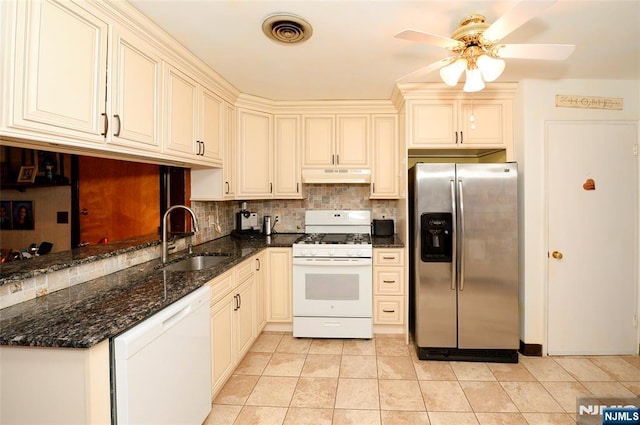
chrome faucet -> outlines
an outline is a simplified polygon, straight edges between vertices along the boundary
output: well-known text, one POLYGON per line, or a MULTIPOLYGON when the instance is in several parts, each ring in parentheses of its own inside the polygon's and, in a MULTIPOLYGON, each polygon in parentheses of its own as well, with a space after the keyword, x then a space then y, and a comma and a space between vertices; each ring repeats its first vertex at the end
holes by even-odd
POLYGON ((176 205, 169 208, 165 213, 162 220, 162 264, 166 263, 168 254, 167 243, 167 229, 168 225, 167 223, 167 219, 169 215, 173 210, 181 208, 187 211, 191 215, 193 227, 193 232, 196 233, 199 231, 198 225, 195 213, 189 208, 183 205, 176 205))

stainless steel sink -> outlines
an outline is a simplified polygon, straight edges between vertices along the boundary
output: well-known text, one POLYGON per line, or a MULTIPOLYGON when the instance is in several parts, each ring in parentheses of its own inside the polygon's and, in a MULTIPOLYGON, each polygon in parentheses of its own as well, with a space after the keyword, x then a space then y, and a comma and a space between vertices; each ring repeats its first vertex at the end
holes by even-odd
POLYGON ((162 268, 162 270, 173 271, 181 271, 185 272, 192 271, 196 271, 212 267, 222 262, 227 260, 230 256, 222 255, 201 255, 187 258, 167 265, 162 268))

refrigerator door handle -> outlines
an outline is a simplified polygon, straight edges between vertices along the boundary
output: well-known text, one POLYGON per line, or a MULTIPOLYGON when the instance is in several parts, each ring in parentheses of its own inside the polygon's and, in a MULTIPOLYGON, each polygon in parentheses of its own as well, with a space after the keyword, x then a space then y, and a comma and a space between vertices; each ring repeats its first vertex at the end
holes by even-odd
POLYGON ((465 249, 464 240, 465 237, 464 232, 464 205, 463 188, 463 184, 462 180, 458 180, 459 211, 459 230, 460 252, 459 259, 460 259, 458 268, 459 272, 459 287, 460 291, 464 291, 465 269, 465 257, 464 253, 465 249))
MULTIPOLYGON (((454 219, 451 224, 452 226, 452 232, 454 236, 452 239, 452 245, 451 278, 451 290, 456 290, 456 273, 457 253, 456 230, 456 220, 454 219)), ((451 198, 451 208, 455 218, 456 206, 456 197, 455 180, 450 180, 451 198)))

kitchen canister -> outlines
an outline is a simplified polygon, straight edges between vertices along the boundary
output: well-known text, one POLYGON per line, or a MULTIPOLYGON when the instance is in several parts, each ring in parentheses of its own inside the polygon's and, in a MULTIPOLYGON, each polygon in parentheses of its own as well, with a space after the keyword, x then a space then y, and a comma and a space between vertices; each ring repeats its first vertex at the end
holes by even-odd
POLYGON ((264 216, 263 223, 263 231, 264 235, 271 235, 271 216, 264 216))

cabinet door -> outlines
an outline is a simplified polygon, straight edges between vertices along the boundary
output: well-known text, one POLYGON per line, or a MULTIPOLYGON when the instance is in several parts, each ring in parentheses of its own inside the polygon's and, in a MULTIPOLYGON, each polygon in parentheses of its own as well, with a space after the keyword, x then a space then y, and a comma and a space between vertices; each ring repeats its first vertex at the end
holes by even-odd
POLYGON ((235 347, 233 343, 233 336, 232 332, 234 319, 235 298, 231 295, 227 296, 213 305, 210 312, 211 322, 211 343, 212 365, 212 394, 216 394, 231 374, 235 365, 235 347))
POLYGON ((222 147, 222 109, 223 101, 210 91, 201 87, 200 102, 200 110, 199 129, 197 143, 197 154, 208 163, 217 165, 221 165, 223 152, 222 147))
POLYGON ((266 252, 264 251, 254 258, 255 271, 255 297, 256 306, 255 310, 257 315, 256 318, 256 335, 260 334, 266 323, 266 314, 265 293, 266 267, 266 252))
POLYGON ((479 100, 473 101, 470 100, 461 102, 461 110, 459 127, 462 132, 462 144, 485 145, 506 145, 511 138, 511 102, 508 100, 479 100))
POLYGON ((457 104, 455 100, 449 101, 413 101, 408 106, 408 148, 424 148, 433 147, 433 145, 455 145, 456 141, 457 121, 457 104))
POLYGON ((166 110, 167 128, 164 148, 165 152, 182 157, 194 158, 196 151, 198 100, 198 85, 194 80, 174 67, 168 66, 166 79, 167 83, 166 94, 166 110))
POLYGON ((275 133, 274 142, 274 150, 275 154, 274 163, 274 196, 280 198, 301 198, 299 154, 300 148, 300 118, 297 116, 276 116, 274 120, 275 133))
POLYGON ((123 29, 115 28, 113 38, 114 42, 112 66, 111 91, 112 93, 110 143, 154 151, 160 151, 161 146, 160 131, 162 64, 160 56, 153 50, 149 44, 123 29))
POLYGON ((393 199, 399 197, 399 180, 398 171, 399 167, 398 150, 397 120, 395 115, 374 115, 372 118, 372 139, 373 155, 371 199, 393 199))
POLYGON ((269 248, 269 261, 268 274, 267 297, 267 322, 281 322, 292 323, 292 248, 269 248))
POLYGON ((105 21, 74 3, 45 0, 17 2, 18 14, 13 120, 12 124, 18 127, 77 138, 79 146, 89 142, 104 143, 106 132, 105 98, 108 31, 108 26, 105 21))
POLYGON ((256 333, 255 294, 255 280, 253 276, 238 288, 236 294, 235 325, 236 351, 238 359, 241 359, 248 350, 253 342, 256 333))
POLYGON ((328 116, 324 115, 314 116, 305 116, 303 119, 303 167, 322 167, 333 166, 335 163, 334 143, 335 139, 335 117, 332 115, 328 116))
POLYGON ((370 150, 369 135, 369 117, 365 115, 342 116, 338 115, 337 120, 336 149, 336 155, 335 164, 340 167, 363 168, 369 168, 369 154, 370 150))
POLYGON ((236 109, 225 102, 223 109, 224 131, 224 152, 222 192, 224 199, 235 199, 235 188, 237 179, 236 175, 237 163, 236 126, 236 109))
POLYGON ((239 185, 237 189, 237 196, 252 198, 268 198, 272 196, 273 186, 271 174, 272 154, 273 150, 272 143, 272 116, 261 112, 245 110, 238 110, 238 143, 239 164, 237 171, 239 175, 239 185))

